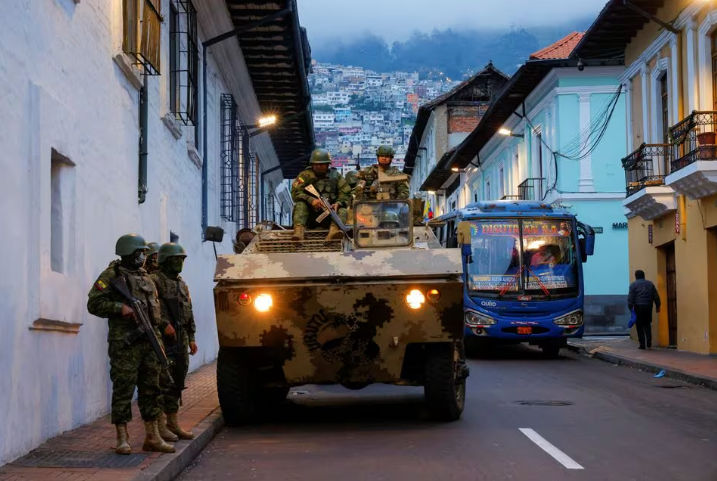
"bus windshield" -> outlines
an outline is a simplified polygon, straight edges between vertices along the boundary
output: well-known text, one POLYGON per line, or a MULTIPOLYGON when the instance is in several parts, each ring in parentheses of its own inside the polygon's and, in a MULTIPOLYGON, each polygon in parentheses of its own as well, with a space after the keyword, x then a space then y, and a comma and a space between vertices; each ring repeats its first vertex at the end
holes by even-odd
POLYGON ((557 297, 578 295, 577 255, 571 221, 566 219, 492 219, 470 221, 472 262, 466 265, 467 286, 469 290, 477 293, 500 297, 534 296, 541 297, 557 297))

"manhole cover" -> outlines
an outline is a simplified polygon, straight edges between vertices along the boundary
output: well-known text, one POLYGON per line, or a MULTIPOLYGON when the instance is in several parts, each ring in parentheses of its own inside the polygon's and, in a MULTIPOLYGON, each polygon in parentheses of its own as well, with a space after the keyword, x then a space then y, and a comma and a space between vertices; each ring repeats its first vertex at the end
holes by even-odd
POLYGON ((147 456, 146 454, 132 454, 123 456, 119 456, 113 452, 88 452, 65 450, 38 449, 13 462, 12 464, 25 467, 36 467, 89 468, 128 468, 135 467, 142 463, 147 456))
POLYGON ((516 401, 516 403, 520 405, 537 406, 564 406, 573 405, 573 402, 567 401, 545 400, 525 400, 521 401, 516 401))

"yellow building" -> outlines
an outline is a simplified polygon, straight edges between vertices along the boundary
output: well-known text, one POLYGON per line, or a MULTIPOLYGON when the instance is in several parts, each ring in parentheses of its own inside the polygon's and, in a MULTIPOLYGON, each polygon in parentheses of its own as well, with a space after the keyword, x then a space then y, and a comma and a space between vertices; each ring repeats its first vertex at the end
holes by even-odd
POLYGON ((621 79, 627 103, 627 140, 629 155, 622 160, 625 171, 627 196, 623 204, 628 219, 630 272, 641 268, 658 288, 663 306, 661 312, 653 317, 653 337, 659 346, 674 346, 678 349, 706 354, 717 353, 717 139, 717 0, 609 0, 573 54, 589 64, 618 57, 624 58, 625 71, 621 79))

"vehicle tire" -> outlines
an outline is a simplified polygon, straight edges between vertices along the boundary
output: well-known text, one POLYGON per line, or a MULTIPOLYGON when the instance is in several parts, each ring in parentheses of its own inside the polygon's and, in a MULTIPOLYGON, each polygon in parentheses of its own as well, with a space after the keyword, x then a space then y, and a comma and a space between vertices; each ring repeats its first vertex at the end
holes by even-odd
POLYGON ((555 342, 543 344, 540 347, 544 356, 548 358, 558 358, 560 349, 562 346, 562 344, 555 342))
POLYGON ((432 418, 443 421, 453 421, 459 419, 464 408, 467 370, 461 342, 453 346, 435 346, 428 354, 425 365, 425 381, 424 390, 426 403, 432 418))
POLYGON ((235 352, 220 347, 217 362, 217 391, 222 412, 226 425, 231 426, 256 422, 257 406, 257 386, 255 373, 249 368, 242 365, 235 352))
POLYGON ((260 391, 260 397, 268 404, 274 405, 279 404, 285 400, 290 390, 288 386, 284 387, 277 387, 265 388, 260 391))

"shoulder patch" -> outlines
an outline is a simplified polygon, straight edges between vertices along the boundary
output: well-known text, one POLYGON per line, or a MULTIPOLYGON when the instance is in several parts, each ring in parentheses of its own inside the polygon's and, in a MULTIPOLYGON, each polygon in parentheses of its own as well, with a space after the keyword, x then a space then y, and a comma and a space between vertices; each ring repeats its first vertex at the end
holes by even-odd
POLYGON ((99 279, 100 280, 97 280, 94 287, 101 291, 105 290, 108 286, 103 280, 99 279))

